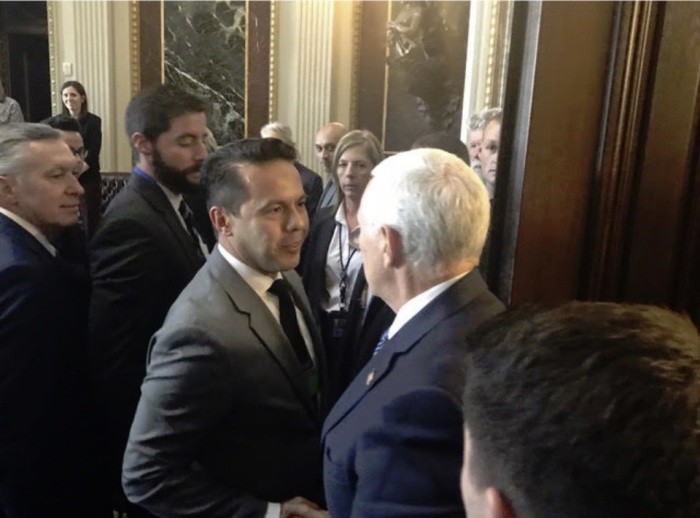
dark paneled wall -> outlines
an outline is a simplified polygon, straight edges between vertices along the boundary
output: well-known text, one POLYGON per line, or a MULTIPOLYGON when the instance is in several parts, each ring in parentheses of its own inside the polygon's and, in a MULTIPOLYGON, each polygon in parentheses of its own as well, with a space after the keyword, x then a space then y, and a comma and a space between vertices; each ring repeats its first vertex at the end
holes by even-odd
POLYGON ((652 303, 687 311, 700 323, 700 203, 698 129, 700 114, 700 3, 665 2, 545 2, 535 7, 531 4, 516 5, 514 45, 528 46, 533 53, 515 51, 514 73, 507 94, 516 100, 506 107, 502 148, 513 148, 502 158, 499 168, 506 176, 498 203, 506 217, 496 230, 501 247, 494 260, 502 268, 497 282, 501 296, 516 305, 528 302, 559 301, 574 298, 652 303), (524 84, 533 90, 530 100, 517 94, 524 84))

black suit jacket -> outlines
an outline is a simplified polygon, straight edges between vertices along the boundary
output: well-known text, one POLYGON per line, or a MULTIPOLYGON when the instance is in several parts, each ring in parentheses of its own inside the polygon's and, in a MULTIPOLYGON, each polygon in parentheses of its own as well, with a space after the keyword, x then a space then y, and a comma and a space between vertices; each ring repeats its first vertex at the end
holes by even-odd
POLYGON ((85 174, 95 175, 99 176, 101 170, 99 158, 101 150, 102 140, 101 121, 100 117, 88 112, 85 116, 78 119, 81 135, 83 139, 84 147, 88 153, 86 159, 89 169, 85 174))
POLYGON ((294 161, 294 165, 300 173, 304 192, 307 196, 306 206, 309 219, 311 221, 316 211, 323 189, 323 182, 319 175, 299 162, 294 161))
MULTIPOLYGON (((374 348, 382 334, 391 324, 396 314, 379 297, 373 297, 366 309, 365 305, 367 298, 367 285, 363 269, 360 269, 350 297, 348 308, 348 317, 343 338, 338 344, 330 338, 328 329, 322 334, 327 360, 329 381, 328 386, 328 399, 333 404, 340 396, 355 376, 372 355, 374 348)), ((326 293, 326 279, 325 274, 328 251, 336 225, 335 216, 337 208, 327 207, 319 210, 310 230, 309 237, 305 245, 301 266, 302 278, 314 317, 324 329, 324 322, 325 317, 320 302, 326 293)))
POLYGON ((152 335, 161 326, 170 306, 204 262, 196 255, 190 236, 161 188, 155 184, 134 173, 125 187, 111 202, 90 245, 90 263, 92 278, 89 325, 91 354, 94 378, 98 388, 111 450, 113 482, 118 485, 122 455, 139 396, 139 388, 145 374, 147 346, 152 335))
MULTIPOLYGON (((267 502, 280 502, 298 495, 322 502, 320 445, 319 438, 323 414, 311 396, 298 360, 282 329, 261 299, 215 248, 208 261, 173 305, 161 330, 154 336, 150 348, 148 369, 124 459, 123 485, 129 499, 161 517, 264 517, 267 502)), ((293 271, 283 274, 293 288, 296 304, 303 313, 312 336, 316 360, 321 373, 324 367, 323 349, 297 274, 293 271)))
POLYGON ((32 235, 0 213, 0 509, 13 517, 42 518, 55 515, 58 509, 75 516, 109 516, 105 488, 100 479, 98 439, 88 381, 86 344, 88 281, 85 271, 61 259, 54 258, 32 235))
POLYGON ((503 304, 491 293, 477 271, 472 271, 437 297, 404 325, 367 364, 352 382, 330 413, 324 424, 324 480, 329 511, 333 518, 369 518, 405 516, 420 517, 464 517, 464 511, 459 488, 460 472, 463 456, 463 428, 461 398, 465 377, 463 357, 468 345, 468 335, 476 326, 504 309, 503 304))

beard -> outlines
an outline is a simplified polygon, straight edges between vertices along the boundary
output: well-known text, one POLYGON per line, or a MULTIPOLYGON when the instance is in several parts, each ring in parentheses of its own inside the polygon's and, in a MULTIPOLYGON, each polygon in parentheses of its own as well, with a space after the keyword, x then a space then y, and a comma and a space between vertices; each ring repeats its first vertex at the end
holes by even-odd
POLYGON ((198 192, 199 188, 199 183, 194 183, 188 179, 188 175, 199 171, 203 162, 198 162, 193 166, 183 169, 179 169, 166 164, 158 150, 154 147, 152 159, 153 170, 156 179, 175 194, 194 194, 198 192))

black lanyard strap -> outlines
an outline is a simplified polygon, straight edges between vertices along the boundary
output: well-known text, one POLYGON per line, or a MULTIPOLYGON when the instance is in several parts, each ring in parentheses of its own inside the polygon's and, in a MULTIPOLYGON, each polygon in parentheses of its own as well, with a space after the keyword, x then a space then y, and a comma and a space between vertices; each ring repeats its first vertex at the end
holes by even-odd
MULTIPOLYGON (((352 259, 358 248, 352 248, 346 262, 343 261, 342 225, 339 221, 337 224, 338 230, 339 256, 339 263, 341 271, 339 284, 340 296, 340 304, 341 310, 347 310, 347 292, 348 270, 352 259)), ((349 227, 348 232, 349 234, 349 227)))

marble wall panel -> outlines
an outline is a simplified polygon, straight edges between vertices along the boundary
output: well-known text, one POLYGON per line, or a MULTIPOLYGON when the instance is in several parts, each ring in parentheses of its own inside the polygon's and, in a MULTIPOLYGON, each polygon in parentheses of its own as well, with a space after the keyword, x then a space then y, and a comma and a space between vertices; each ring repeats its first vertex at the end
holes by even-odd
POLYGON ((243 137, 245 132, 245 117, 246 89, 245 84, 246 64, 246 1, 166 1, 164 5, 164 67, 166 84, 175 84, 207 100, 209 104, 208 124, 219 144, 224 144, 243 137))

